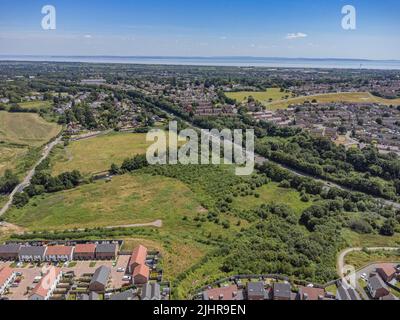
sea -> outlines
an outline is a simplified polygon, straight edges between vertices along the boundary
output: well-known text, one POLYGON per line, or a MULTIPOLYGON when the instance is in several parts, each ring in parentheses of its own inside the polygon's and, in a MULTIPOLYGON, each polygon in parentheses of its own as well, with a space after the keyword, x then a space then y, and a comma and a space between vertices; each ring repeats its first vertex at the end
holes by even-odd
POLYGON ((302 68, 335 69, 352 69, 385 70, 400 70, 400 60, 374 60, 352 59, 330 59, 296 58, 278 58, 256 57, 201 57, 157 56, 67 56, 11 55, 0 55, 0 61, 25 61, 42 62, 46 61, 51 62, 71 62, 94 63, 109 63, 132 64, 165 65, 210 66, 254 67, 283 68, 302 68))

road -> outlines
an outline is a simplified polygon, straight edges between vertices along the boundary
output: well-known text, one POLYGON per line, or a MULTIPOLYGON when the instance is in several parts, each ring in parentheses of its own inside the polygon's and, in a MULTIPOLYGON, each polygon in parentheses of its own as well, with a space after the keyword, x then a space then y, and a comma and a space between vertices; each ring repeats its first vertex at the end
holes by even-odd
MULTIPOLYGON (((345 260, 346 256, 352 252, 362 251, 364 248, 359 247, 355 247, 353 248, 349 248, 341 252, 338 257, 337 264, 337 270, 338 274, 342 277, 343 276, 342 271, 343 269, 344 271, 345 264, 345 260)), ((367 250, 372 251, 391 251, 400 250, 400 247, 369 247, 371 248, 366 248, 367 250)))
MULTIPOLYGON (((341 252, 338 257, 337 264, 337 272, 340 277, 345 281, 345 276, 349 277, 343 273, 345 269, 346 264, 345 263, 345 259, 347 255, 353 252, 358 252, 364 249, 360 247, 356 247, 354 248, 349 248, 341 252)), ((357 290, 362 296, 364 300, 370 300, 370 298, 365 291, 360 285, 358 281, 363 273, 369 274, 375 270, 376 270, 377 264, 372 264, 355 272, 355 285, 357 290)), ((366 250, 373 251, 392 251, 399 250, 399 247, 371 247, 366 250)))
POLYGON ((9 195, 9 199, 8 201, 3 207, 0 211, 0 216, 4 215, 8 210, 11 207, 14 197, 17 193, 21 193, 24 189, 30 185, 30 182, 35 173, 36 168, 48 157, 51 151, 55 146, 61 142, 62 137, 60 136, 55 140, 47 144, 44 149, 41 157, 36 163, 33 168, 29 171, 23 180, 19 185, 15 187, 11 194, 9 195))

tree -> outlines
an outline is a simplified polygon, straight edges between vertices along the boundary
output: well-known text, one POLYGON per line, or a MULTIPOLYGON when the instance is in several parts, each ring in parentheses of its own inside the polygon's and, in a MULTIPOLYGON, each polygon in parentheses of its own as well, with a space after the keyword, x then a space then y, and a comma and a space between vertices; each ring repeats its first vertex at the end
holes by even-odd
POLYGON ((13 206, 14 204, 17 208, 21 208, 24 207, 27 203, 28 205, 29 200, 29 196, 24 192, 22 193, 18 193, 14 196, 13 201, 13 206))
POLYGON ((6 194, 11 193, 14 188, 19 184, 19 180, 17 176, 14 174, 13 174, 11 170, 6 170, 3 176, 3 177, 0 178, 0 194, 6 194))
POLYGON ((384 236, 393 236, 395 232, 395 228, 396 222, 395 220, 390 218, 391 219, 387 219, 383 225, 380 230, 380 234, 384 236))

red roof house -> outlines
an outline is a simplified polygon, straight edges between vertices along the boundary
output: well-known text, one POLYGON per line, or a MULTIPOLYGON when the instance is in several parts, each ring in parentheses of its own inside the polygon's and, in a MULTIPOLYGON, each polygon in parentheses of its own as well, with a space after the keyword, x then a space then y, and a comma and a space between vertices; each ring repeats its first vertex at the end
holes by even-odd
POLYGON ((74 247, 68 246, 57 245, 55 246, 48 246, 46 251, 45 258, 46 261, 69 261, 73 259, 73 253, 74 247))
POLYGON ((29 300, 49 300, 51 296, 56 288, 62 276, 62 272, 60 268, 58 268, 52 267, 47 273, 40 281, 32 291, 30 295, 29 296, 29 300))
POLYGON ((139 264, 141 265, 136 266, 133 272, 132 279, 132 280, 134 284, 138 284, 140 285, 145 284, 148 282, 150 274, 150 270, 148 266, 144 264, 139 264))
POLYGON ((95 260, 96 244, 78 244, 75 246, 74 255, 74 259, 77 260, 95 260))
POLYGON ((381 277, 385 282, 389 282, 393 280, 395 277, 397 272, 393 264, 386 263, 384 264, 380 264, 377 268, 376 270, 381 277))
POLYGON ((148 251, 147 248, 141 245, 138 246, 138 247, 133 250, 130 260, 129 265, 129 272, 132 273, 136 267, 140 265, 144 265, 146 261, 148 251))

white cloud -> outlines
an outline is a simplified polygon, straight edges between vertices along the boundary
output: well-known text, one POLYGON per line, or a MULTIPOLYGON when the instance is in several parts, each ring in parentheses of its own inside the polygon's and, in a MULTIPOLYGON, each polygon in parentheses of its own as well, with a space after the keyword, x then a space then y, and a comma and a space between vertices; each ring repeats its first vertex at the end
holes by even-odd
POLYGON ((84 35, 84 38, 89 39, 93 38, 92 37, 92 35, 88 34, 84 35))
POLYGON ((292 40, 297 39, 304 38, 308 37, 308 35, 304 33, 299 32, 297 33, 291 33, 287 34, 286 39, 288 40, 292 40))

